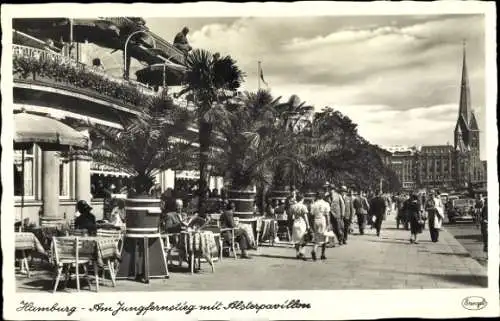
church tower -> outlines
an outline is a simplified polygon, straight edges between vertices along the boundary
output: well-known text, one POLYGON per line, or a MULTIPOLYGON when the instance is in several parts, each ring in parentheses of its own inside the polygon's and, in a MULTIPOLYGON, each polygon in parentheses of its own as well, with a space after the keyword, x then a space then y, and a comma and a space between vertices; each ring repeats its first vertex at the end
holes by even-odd
MULTIPOLYGON (((465 42, 464 41, 463 50, 462 75, 461 82, 459 104, 459 111, 454 133, 454 146, 458 158, 467 158, 465 168, 460 168, 463 166, 457 166, 459 170, 457 174, 459 180, 464 179, 470 181, 476 181, 479 177, 478 169, 480 166, 480 156, 479 129, 476 117, 471 107, 471 98, 467 67, 465 42)), ((459 165, 462 161, 457 158, 457 162, 459 165)))

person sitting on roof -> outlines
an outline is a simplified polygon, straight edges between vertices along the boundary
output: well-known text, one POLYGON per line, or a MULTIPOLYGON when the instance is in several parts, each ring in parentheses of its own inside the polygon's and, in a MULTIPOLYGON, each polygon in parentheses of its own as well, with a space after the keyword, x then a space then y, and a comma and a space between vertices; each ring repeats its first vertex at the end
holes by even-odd
POLYGON ((186 54, 190 51, 192 50, 192 48, 189 44, 187 40, 187 35, 189 31, 188 27, 184 27, 181 32, 177 33, 177 34, 174 39, 174 46, 182 51, 186 54))

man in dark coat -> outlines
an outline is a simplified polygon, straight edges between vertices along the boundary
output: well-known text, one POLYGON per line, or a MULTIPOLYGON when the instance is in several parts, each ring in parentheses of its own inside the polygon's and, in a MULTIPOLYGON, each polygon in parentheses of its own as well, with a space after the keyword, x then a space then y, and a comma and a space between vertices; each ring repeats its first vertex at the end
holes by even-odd
POLYGON ((80 214, 75 220, 75 229, 86 229, 89 235, 93 236, 96 235, 97 229, 96 220, 95 216, 91 213, 92 207, 84 200, 80 200, 77 204, 77 209, 80 214))
POLYGON ((387 207, 385 198, 383 196, 381 191, 378 191, 376 196, 371 200, 370 207, 370 216, 375 216, 375 226, 377 234, 377 236, 380 236, 380 233, 384 216, 386 212, 387 207))

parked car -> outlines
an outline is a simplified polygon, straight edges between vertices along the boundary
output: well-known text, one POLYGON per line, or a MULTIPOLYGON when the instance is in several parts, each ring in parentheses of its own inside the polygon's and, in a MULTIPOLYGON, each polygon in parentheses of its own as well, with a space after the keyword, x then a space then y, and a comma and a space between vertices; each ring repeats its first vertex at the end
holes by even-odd
POLYGON ((450 199, 447 204, 446 209, 446 213, 448 217, 448 220, 452 223, 459 221, 469 221, 467 220, 473 221, 473 212, 475 203, 475 199, 466 198, 468 199, 450 199))

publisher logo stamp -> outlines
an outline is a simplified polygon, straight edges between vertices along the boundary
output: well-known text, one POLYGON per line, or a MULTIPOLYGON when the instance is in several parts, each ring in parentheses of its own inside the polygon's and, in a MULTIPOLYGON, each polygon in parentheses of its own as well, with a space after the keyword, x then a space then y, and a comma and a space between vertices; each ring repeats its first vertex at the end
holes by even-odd
POLYGON ((480 310, 484 309, 487 305, 487 302, 485 298, 478 296, 471 296, 464 298, 462 301, 462 305, 465 309, 470 310, 480 310))

